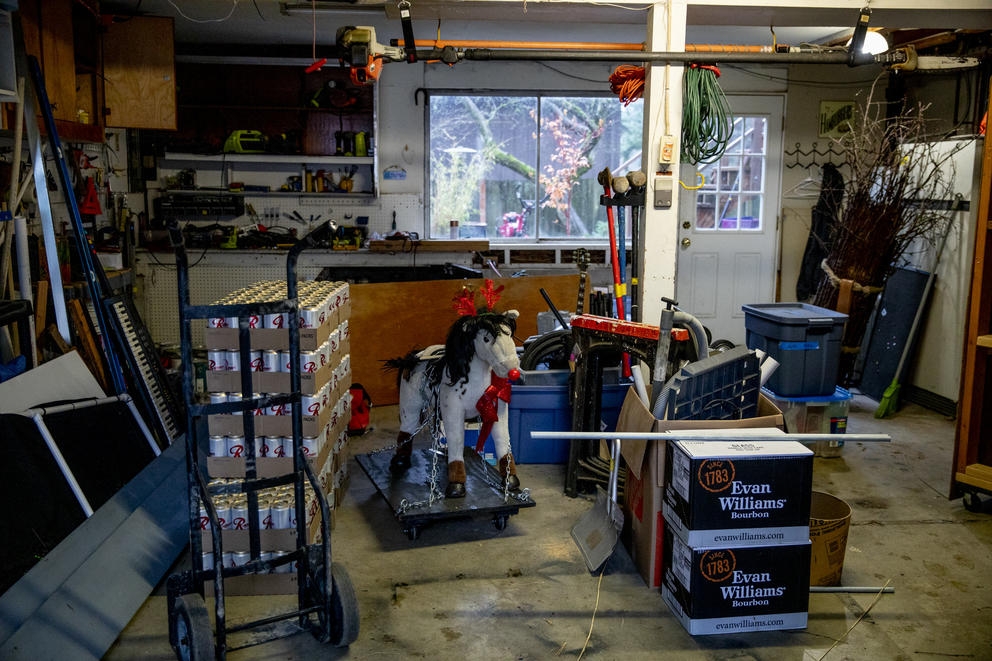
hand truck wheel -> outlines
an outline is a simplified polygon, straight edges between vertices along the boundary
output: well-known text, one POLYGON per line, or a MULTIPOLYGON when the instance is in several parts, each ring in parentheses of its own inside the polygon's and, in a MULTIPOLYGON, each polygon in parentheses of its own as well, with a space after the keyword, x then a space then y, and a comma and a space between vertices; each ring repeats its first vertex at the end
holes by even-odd
MULTIPOLYGON (((353 585, 347 572, 342 565, 332 563, 332 588, 329 614, 322 609, 317 611, 319 625, 313 632, 315 637, 322 643, 329 643, 337 647, 346 647, 356 640, 359 634, 360 620, 358 604, 353 585)), ((308 600, 312 606, 321 604, 326 578, 326 573, 323 567, 315 569, 313 578, 308 580, 308 600)))
POLYGON ((497 531, 502 531, 506 528, 508 521, 508 515, 504 514, 498 514, 493 517, 493 524, 497 531))
POLYGON ((170 617, 170 621, 175 632, 175 641, 173 646, 179 661, 206 661, 215 659, 215 649, 213 632, 211 628, 209 617, 203 597, 196 593, 179 596, 174 602, 170 617))

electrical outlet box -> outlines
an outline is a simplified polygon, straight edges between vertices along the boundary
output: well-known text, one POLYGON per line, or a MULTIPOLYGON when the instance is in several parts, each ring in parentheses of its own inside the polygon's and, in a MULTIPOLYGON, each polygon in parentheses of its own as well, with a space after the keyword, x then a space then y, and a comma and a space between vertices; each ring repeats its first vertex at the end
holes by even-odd
POLYGON ((664 209, 671 208, 673 195, 673 178, 670 174, 669 176, 660 175, 655 177, 654 182, 654 208, 659 209, 664 209))
POLYGON ((659 147, 659 164, 674 164, 675 160, 675 140, 674 136, 668 135, 664 135, 661 140, 659 147))

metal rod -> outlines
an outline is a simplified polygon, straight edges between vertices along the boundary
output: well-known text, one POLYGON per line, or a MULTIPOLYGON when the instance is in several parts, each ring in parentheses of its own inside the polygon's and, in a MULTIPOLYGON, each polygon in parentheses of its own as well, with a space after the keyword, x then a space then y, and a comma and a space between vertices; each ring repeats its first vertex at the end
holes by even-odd
POLYGON ((812 586, 808 589, 810 593, 864 593, 877 594, 878 592, 889 594, 895 593, 895 588, 890 586, 886 587, 878 586, 879 587, 867 586, 812 586))
MULTIPOLYGON (((455 52, 458 60, 511 61, 583 61, 685 64, 693 63, 706 64, 848 64, 848 54, 847 50, 826 52, 818 51, 779 53, 728 52, 600 51, 541 50, 531 49, 467 49, 455 52)), ((875 56, 865 55, 858 58, 857 64, 895 64, 905 62, 906 56, 900 51, 875 56)), ((417 51, 418 59, 441 59, 441 49, 417 51)))
POLYGON ((132 398, 127 395, 122 395, 121 399, 127 406, 153 452, 156 457, 160 456, 161 452, 150 431, 137 410, 132 398))
POLYGON ((316 605, 296 611, 289 612, 225 628, 228 634, 259 627, 299 616, 308 614, 322 609, 324 605, 316 605))
POLYGON ((569 325, 562 316, 554 303, 544 288, 540 288, 539 291, 546 302, 551 312, 563 329, 567 330, 571 327, 569 325))
POLYGON ((731 436, 726 433, 732 430, 706 431, 688 431, 676 430, 668 432, 591 432, 569 431, 531 431, 531 438, 542 440, 559 439, 590 440, 680 440, 722 441, 732 440, 765 441, 785 441, 790 440, 802 442, 837 440, 844 440, 852 442, 891 442, 891 437, 886 434, 796 434, 748 433, 749 430, 742 428, 740 436, 731 436))
POLYGON ((54 439, 51 435, 40 413, 35 413, 32 417, 41 435, 54 459, 87 518, 91 517, 94 512, 58 447, 54 439))

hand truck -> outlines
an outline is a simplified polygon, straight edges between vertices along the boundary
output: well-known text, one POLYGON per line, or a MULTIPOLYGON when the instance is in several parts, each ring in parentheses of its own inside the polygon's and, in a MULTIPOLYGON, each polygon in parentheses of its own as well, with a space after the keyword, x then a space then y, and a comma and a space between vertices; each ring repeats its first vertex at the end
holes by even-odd
POLYGON ((173 221, 168 228, 176 256, 181 348, 183 365, 183 393, 187 409, 187 472, 191 569, 170 576, 167 582, 170 643, 181 661, 226 660, 228 634, 297 618, 300 629, 309 629, 319 641, 345 648, 358 637, 359 613, 354 588, 343 566, 331 563, 330 511, 319 482, 302 449, 301 371, 299 353, 299 309, 296 274, 297 259, 305 249, 327 244, 331 228, 324 223, 290 248, 287 260, 287 297, 286 301, 223 305, 191 305, 187 257, 178 223, 173 221), (242 401, 198 406, 195 401, 190 320, 238 316, 242 401), (242 575, 266 573, 286 563, 296 563, 298 587, 298 609, 255 621, 229 626, 225 618, 224 579, 242 575), (289 318, 290 394, 253 397, 249 325, 250 316, 285 312, 289 318), (241 413, 245 440, 245 478, 239 482, 209 487, 200 466, 197 415, 241 413), (201 500, 213 531, 221 530, 213 497, 236 493, 247 494, 250 561, 239 567, 223 567, 223 534, 212 534, 213 568, 203 569, 200 512, 201 500), (275 477, 257 478, 253 410, 275 404, 292 404, 293 472, 275 477), (286 555, 264 560, 260 556, 260 535, 258 521, 258 491, 290 483, 294 488, 296 523, 296 549, 286 555), (309 544, 304 491, 307 480, 313 488, 321 516, 320 543, 309 544), (213 581, 215 600, 215 627, 212 631, 204 599, 204 582, 213 581))

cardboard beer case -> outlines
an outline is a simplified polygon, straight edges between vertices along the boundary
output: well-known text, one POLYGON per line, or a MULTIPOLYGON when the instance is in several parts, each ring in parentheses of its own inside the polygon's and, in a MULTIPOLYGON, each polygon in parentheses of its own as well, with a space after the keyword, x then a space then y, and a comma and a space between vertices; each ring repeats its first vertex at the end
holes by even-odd
POLYGON ((810 544, 808 540, 803 543, 738 547, 723 546, 694 548, 687 544, 672 530, 666 529, 664 535, 664 575, 662 587, 663 598, 684 627, 691 635, 728 634, 755 631, 805 628, 807 624, 810 560, 810 544))
POLYGON ((808 542, 813 452, 800 443, 793 441, 750 441, 746 430, 714 434, 728 436, 727 440, 678 440, 669 442, 666 449, 663 517, 668 528, 692 548, 724 545, 743 546, 801 543, 808 542))

